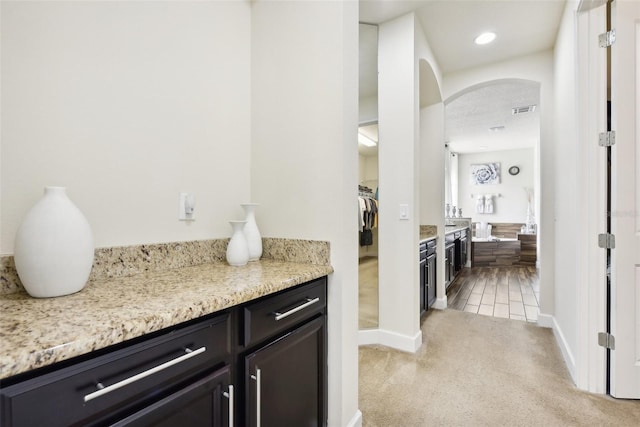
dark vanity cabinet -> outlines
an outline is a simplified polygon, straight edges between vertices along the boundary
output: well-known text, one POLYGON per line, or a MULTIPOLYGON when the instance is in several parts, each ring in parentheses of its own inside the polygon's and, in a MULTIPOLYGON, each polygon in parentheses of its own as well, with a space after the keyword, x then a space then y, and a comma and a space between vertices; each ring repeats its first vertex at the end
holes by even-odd
POLYGON ((460 243, 461 251, 461 269, 465 267, 467 264, 469 255, 469 251, 470 247, 468 239, 468 233, 467 229, 465 229, 461 231, 460 243))
POLYGON ((468 239, 469 239, 469 228, 462 228, 445 234, 445 284, 447 289, 456 277, 466 266, 469 255, 469 251, 470 247, 468 239))
POLYGON ((467 229, 464 229, 454 233, 455 251, 455 274, 457 274, 466 266, 468 253, 468 242, 467 229))
POLYGON ((229 399, 232 395, 231 376, 230 314, 227 312, 188 326, 172 328, 157 336, 71 364, 59 369, 53 364, 49 372, 12 384, 10 380, 3 380, 0 389, 0 425, 8 427, 59 426, 81 425, 86 426, 114 425, 119 426, 177 425, 212 426, 229 425, 229 399))
POLYGON ((38 370, 0 380, 0 427, 67 426, 187 426, 191 427, 232 426, 321 426, 327 424, 326 313, 326 277, 217 313, 38 370))
POLYGON ((454 233, 445 235, 445 285, 447 289, 455 277, 456 273, 455 267, 456 263, 456 249, 454 233))
POLYGON ((326 322, 326 279, 319 279, 297 290, 280 295, 276 295, 244 308, 244 348, 239 357, 239 371, 243 385, 244 409, 240 425, 247 426, 326 426, 327 415, 326 348, 327 343, 326 322))
POLYGON ((420 312, 422 316, 434 303, 436 299, 436 261, 437 257, 436 252, 437 244, 435 239, 434 239, 420 243, 420 265, 419 269, 420 273, 420 280, 419 284, 420 288, 420 312))
POLYGON ((426 294, 427 307, 431 307, 435 303, 436 299, 437 268, 437 255, 436 251, 437 247, 435 240, 428 242, 428 248, 425 268, 426 294))
POLYGON ((427 309, 427 297, 426 299, 427 291, 427 275, 426 277, 427 251, 426 242, 420 243, 419 250, 419 283, 420 313, 421 315, 425 313, 427 309))

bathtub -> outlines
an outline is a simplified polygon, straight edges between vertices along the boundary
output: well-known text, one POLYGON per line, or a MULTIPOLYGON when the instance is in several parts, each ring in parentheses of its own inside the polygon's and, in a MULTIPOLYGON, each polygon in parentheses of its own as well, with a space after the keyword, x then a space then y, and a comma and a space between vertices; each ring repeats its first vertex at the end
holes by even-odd
POLYGON ((504 241, 502 242, 509 241, 516 241, 519 239, 513 238, 500 238, 493 236, 491 236, 486 238, 476 237, 472 237, 472 242, 495 242, 504 241))

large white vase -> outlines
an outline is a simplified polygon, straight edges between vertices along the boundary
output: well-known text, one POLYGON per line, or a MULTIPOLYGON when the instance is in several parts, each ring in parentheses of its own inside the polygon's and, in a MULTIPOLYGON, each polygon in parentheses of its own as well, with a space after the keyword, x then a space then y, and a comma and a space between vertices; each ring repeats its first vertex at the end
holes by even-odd
POLYGON ((233 231, 232 235, 227 247, 226 255, 226 259, 229 265, 234 266, 241 266, 246 265, 249 259, 249 252, 246 238, 243 231, 246 221, 229 221, 233 231))
POLYGON ((94 242, 90 225, 82 213, 68 197, 64 187, 45 187, 44 196, 29 211, 18 229, 15 237, 14 256, 16 269, 23 285, 29 294, 34 297, 53 297, 71 294, 79 291, 85 286, 92 267, 94 256, 94 242))
POLYGON ((244 233, 247 241, 249 252, 249 261, 254 261, 259 260, 263 252, 262 243, 262 239, 255 218, 255 209, 260 204, 252 203, 241 204, 241 205, 245 212, 246 218, 246 223, 244 227, 244 233))

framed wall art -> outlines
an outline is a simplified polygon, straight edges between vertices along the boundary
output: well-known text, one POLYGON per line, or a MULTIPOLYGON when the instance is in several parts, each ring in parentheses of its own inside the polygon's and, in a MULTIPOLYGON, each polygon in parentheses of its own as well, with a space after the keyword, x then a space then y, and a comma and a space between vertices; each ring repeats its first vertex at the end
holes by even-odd
POLYGON ((482 164, 476 164, 470 165, 470 183, 473 185, 485 185, 500 184, 500 163, 484 163, 482 164))

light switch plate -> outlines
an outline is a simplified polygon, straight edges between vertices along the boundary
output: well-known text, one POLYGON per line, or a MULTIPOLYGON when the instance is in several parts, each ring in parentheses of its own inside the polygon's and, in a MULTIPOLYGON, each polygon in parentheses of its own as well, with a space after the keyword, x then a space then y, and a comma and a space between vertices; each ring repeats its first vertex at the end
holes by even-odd
POLYGON ((407 204, 400 204, 400 210, 399 219, 402 220, 408 220, 409 218, 409 205, 407 204))

